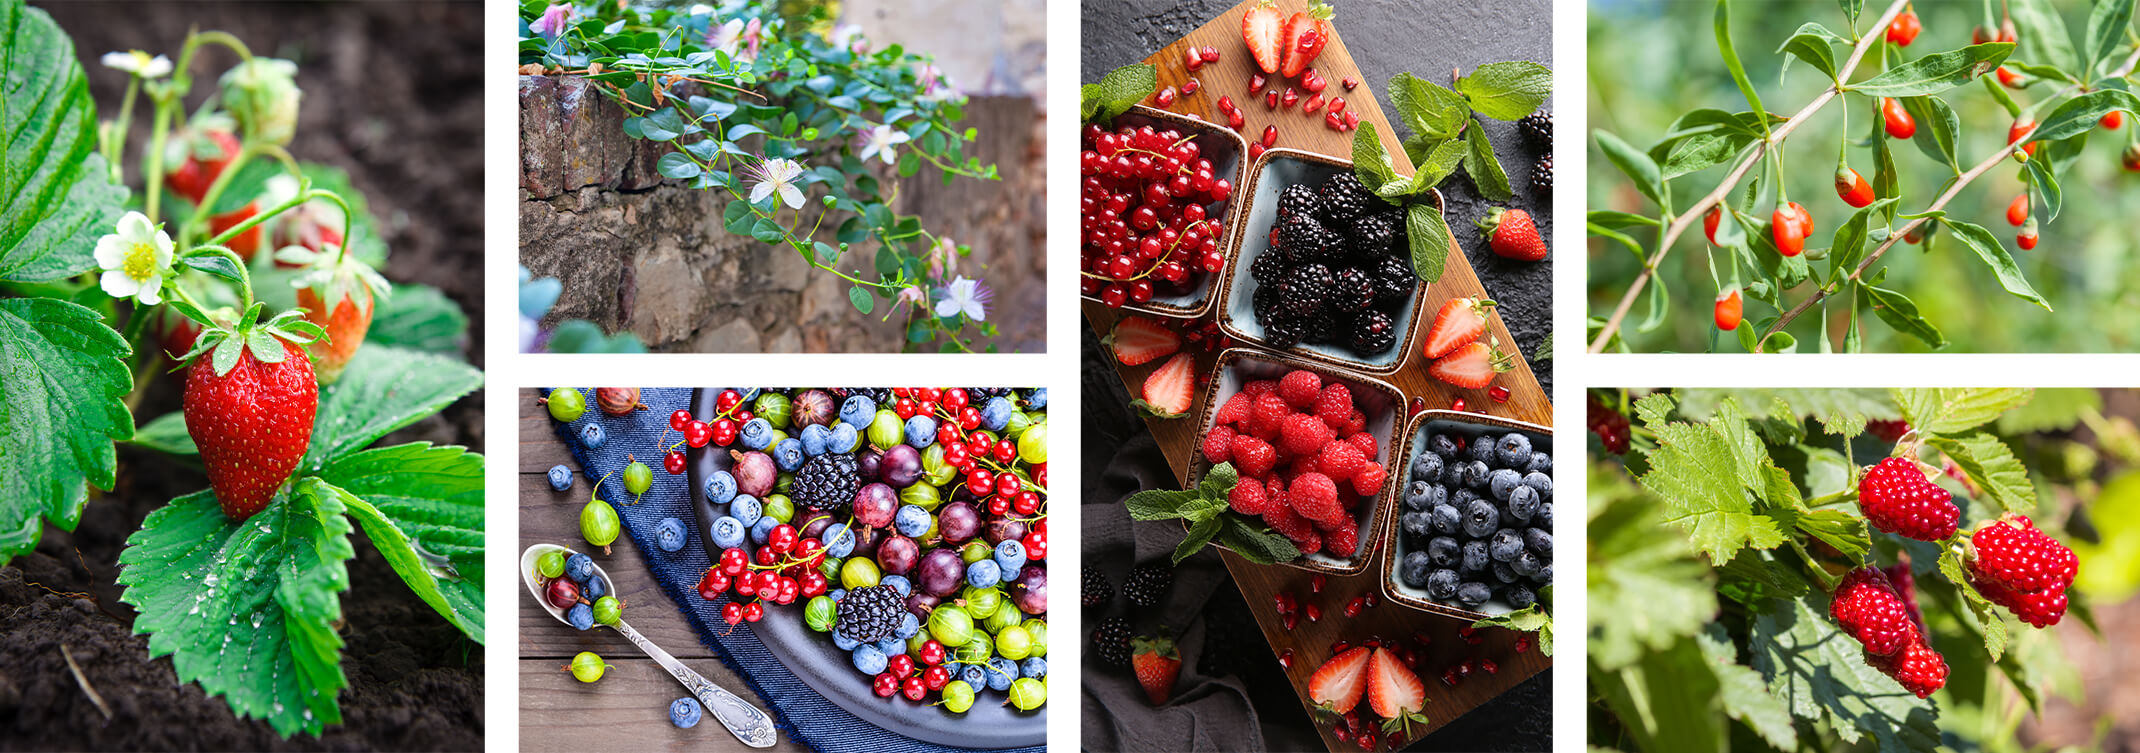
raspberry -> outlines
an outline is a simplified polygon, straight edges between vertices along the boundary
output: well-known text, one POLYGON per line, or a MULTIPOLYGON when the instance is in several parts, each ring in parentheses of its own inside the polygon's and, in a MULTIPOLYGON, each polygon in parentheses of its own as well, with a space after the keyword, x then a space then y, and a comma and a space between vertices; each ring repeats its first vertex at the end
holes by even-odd
POLYGON ((1914 577, 1907 562, 1905 562, 1882 568, 1882 573, 1887 576, 1907 610, 1912 622, 1921 634, 1929 634, 1917 603, 1914 585, 1914 577))
POLYGON ((1250 382, 1243 386, 1242 392, 1254 398, 1259 398, 1274 391, 1277 386, 1277 382, 1273 380, 1259 380, 1250 382))
POLYGON ((1286 401, 1294 406, 1305 409, 1314 405, 1322 390, 1321 378, 1315 372, 1303 370, 1294 370, 1284 375, 1278 384, 1277 391, 1286 401))
POLYGON ((1348 437, 1364 432, 1366 425, 1366 415, 1356 408, 1350 414, 1343 425, 1332 427, 1340 437, 1348 437))
POLYGON ((1266 394, 1258 398, 1247 426, 1250 433, 1266 440, 1276 439, 1284 421, 1288 417, 1293 415, 1291 409, 1282 398, 1274 394, 1266 394))
POLYGON ((1314 472, 1302 473, 1290 483, 1285 501, 1299 515, 1318 521, 1334 521, 1345 514, 1338 500, 1336 484, 1327 476, 1314 472))
POLYGON ((1910 426, 1906 421, 1898 420, 1868 420, 1867 425, 1867 431, 1874 436, 1886 442, 1892 443, 1897 441, 1910 430, 1910 426))
POLYGON ((1227 497, 1233 511, 1245 515, 1262 515, 1270 509, 1266 488, 1263 484, 1253 479, 1244 479, 1236 484, 1227 497))
POLYGON ((1335 429, 1342 428, 1354 407, 1352 397, 1348 388, 1342 384, 1332 384, 1325 387, 1313 403, 1311 412, 1335 429))
POLYGON ((1318 466, 1323 473, 1334 479, 1353 479, 1366 464, 1367 460, 1352 443, 1344 442, 1333 442, 1323 447, 1318 459, 1318 466))
POLYGON ((1942 656, 1927 644, 1921 636, 1913 636, 1905 647, 1891 656, 1880 656, 1868 652, 1865 657, 1867 664, 1881 671, 1897 681, 1907 690, 1921 698, 1927 697, 1944 686, 1948 673, 1948 668, 1942 656))
POLYGON ((1247 435, 1238 435, 1234 438, 1231 450, 1231 457, 1239 474, 1247 477, 1258 478, 1267 476, 1276 462, 1276 452, 1268 443, 1256 437, 1247 435))
POLYGON ((1913 458, 1891 457, 1870 469, 1859 484, 1859 506, 1875 529, 1925 541, 1941 541, 1955 534, 1959 518, 1959 509, 1952 502, 1950 493, 1929 481, 1919 470, 1913 458))
POLYGON ((1917 634, 1902 600, 1883 573, 1875 568, 1859 568, 1848 573, 1832 594, 1831 614, 1843 630, 1864 644, 1868 654, 1890 655, 1904 648, 1917 634))
POLYGON ((1286 485, 1282 479, 1273 476, 1266 480, 1266 507, 1271 508, 1280 507, 1280 503, 1284 496, 1286 485))
POLYGON ((1984 524, 1970 537, 1975 556, 1971 567, 1979 576, 2018 591, 2026 592, 2065 588, 2073 582, 2077 566, 2077 558, 2071 549, 2035 528, 2028 517, 2009 513, 1999 520, 1984 524))
POLYGON ((1354 445, 1365 458, 1375 458, 1378 454, 1378 443, 1372 434, 1362 432, 1352 434, 1342 440, 1354 445))
POLYGON ((1972 569, 1969 582, 1988 600, 2007 609, 2024 622, 2038 628, 2043 628, 2055 625, 2061 620, 2067 606, 2067 599, 2064 587, 2038 591, 2019 591, 1993 580, 1980 576, 1972 569))
POLYGON ((1244 391, 1235 394, 1224 403, 1214 416, 1214 422, 1218 425, 1234 425, 1245 424, 1249 419, 1257 397, 1244 391))
POLYGON ((1202 452, 1206 460, 1214 464, 1229 462, 1232 444, 1236 434, 1232 428, 1223 424, 1211 428, 1207 433, 1202 444, 1202 452))
POLYGON ((1282 470, 1282 475, 1290 481, 1295 479, 1304 474, 1314 472, 1319 472, 1318 455, 1304 455, 1291 459, 1282 470))
POLYGON ((1370 462, 1363 465, 1359 472, 1353 478, 1354 489, 1362 498, 1372 498, 1380 494, 1387 475, 1386 469, 1379 463, 1370 462))
POLYGON ((1273 529, 1290 540, 1304 553, 1319 551, 1321 547, 1321 536, 1308 521, 1284 505, 1273 506, 1263 518, 1273 529))
POLYGON ((1289 456, 1313 455, 1334 440, 1331 428, 1320 420, 1305 414, 1294 414, 1285 419, 1280 432, 1279 441, 1280 449, 1289 456))
POLYGON ((1323 535, 1324 548, 1334 556, 1348 558, 1354 556, 1358 551, 1359 537, 1357 523, 1350 516, 1344 517, 1338 526, 1323 535))

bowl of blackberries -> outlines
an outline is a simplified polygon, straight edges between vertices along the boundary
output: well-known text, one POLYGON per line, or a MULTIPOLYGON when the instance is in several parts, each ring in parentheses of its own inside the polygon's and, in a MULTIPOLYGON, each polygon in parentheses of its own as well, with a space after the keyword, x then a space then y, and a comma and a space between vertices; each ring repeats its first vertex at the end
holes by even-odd
MULTIPOLYGON (((1377 197, 1359 181, 1349 162, 1299 150, 1277 149, 1266 153, 1252 173, 1247 206, 1238 219, 1240 246, 1231 265, 1220 324, 1231 336, 1263 347, 1370 373, 1389 373, 1397 370, 1410 350, 1422 286, 1411 264, 1404 210, 1377 197)), ((1436 192, 1430 200, 1438 207, 1441 199, 1436 192)))
POLYGON ((1224 275, 1232 242, 1229 223, 1243 170, 1245 144, 1238 134, 1212 124, 1139 105, 1115 118, 1109 126, 1088 123, 1081 132, 1080 171, 1081 221, 1081 296, 1108 306, 1178 317, 1201 317, 1216 298, 1217 281, 1224 275))
POLYGON ((1537 425, 1473 413, 1431 409, 1414 418, 1389 536, 1393 546, 1383 588, 1392 601, 1473 620, 1523 609, 1538 601, 1538 590, 1552 583, 1552 466, 1550 430, 1537 425))

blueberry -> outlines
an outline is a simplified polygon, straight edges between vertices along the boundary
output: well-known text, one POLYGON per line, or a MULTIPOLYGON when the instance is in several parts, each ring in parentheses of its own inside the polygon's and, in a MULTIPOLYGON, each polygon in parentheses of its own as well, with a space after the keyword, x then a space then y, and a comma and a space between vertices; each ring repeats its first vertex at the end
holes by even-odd
POLYGON ((1001 579, 1002 572, 999 566, 992 560, 982 560, 968 565, 964 575, 968 584, 976 588, 986 589, 995 586, 1001 579))
POLYGON ((1431 454, 1437 455, 1446 460, 1453 459, 1458 453, 1458 449, 1453 439, 1447 435, 1435 434, 1428 439, 1428 448, 1431 454))
POLYGON ((1012 406, 1010 401, 1003 397, 993 397, 980 409, 982 427, 993 432, 1001 432, 1007 427, 1012 413, 1012 406))
POLYGON ((687 530, 684 524, 680 519, 673 517, 667 517, 658 523, 655 530, 655 536, 658 546, 665 552, 677 552, 685 545, 687 538, 687 530))
POLYGON ((852 651, 852 662, 854 667, 863 674, 873 676, 887 670, 888 657, 874 645, 868 644, 860 644, 852 651))
POLYGON ((1046 409, 1048 401, 1048 392, 1046 388, 1036 388, 1029 393, 1027 397, 1027 403, 1030 408, 1036 409, 1046 409))
POLYGON ((1422 453, 1413 460, 1410 471, 1412 478, 1422 480, 1432 481, 1440 479, 1444 470, 1444 457, 1434 452, 1422 453))
POLYGON ((836 629, 833 631, 832 636, 836 647, 844 651, 854 651, 861 645, 858 641, 843 634, 836 629))
POLYGON ((824 425, 816 424, 810 424, 803 427, 799 436, 804 454, 809 457, 826 454, 831 433, 824 425))
POLYGON ((1493 441, 1482 435, 1472 439, 1465 449, 1465 456, 1470 460, 1483 463, 1491 462, 1495 455, 1493 441))
POLYGON ((567 621, 575 628, 582 631, 589 630, 593 625, 593 619, 591 608, 588 604, 583 603, 574 605, 566 614, 567 621))
POLYGON ((1483 500, 1475 500, 1465 509, 1462 524, 1463 532, 1473 538, 1485 538, 1499 528, 1499 513, 1493 505, 1483 500))
POLYGON ((1536 491, 1530 486, 1517 486, 1511 492, 1506 501, 1506 507, 1509 517, 1518 522, 1528 522, 1534 517, 1539 504, 1539 497, 1536 491))
POLYGON ((1531 590, 1519 585, 1508 587, 1505 593, 1504 597, 1512 607, 1519 610, 1531 606, 1536 600, 1535 594, 1531 590))
POLYGON ((580 436, 583 446, 589 450, 600 449, 606 441, 606 432, 600 424, 590 423, 583 426, 580 431, 580 436))
POLYGON ((1483 499, 1480 495, 1468 488, 1454 490, 1450 496, 1450 503, 1460 509, 1467 509, 1472 502, 1483 499))
POLYGON ((734 496, 730 503, 729 514, 746 527, 754 526, 763 516, 763 503, 755 497, 746 494, 734 496))
POLYGON ((888 636, 874 644, 878 651, 888 657, 906 652, 905 641, 896 637, 888 636))
POLYGON ((1533 471, 1526 474, 1522 479, 1523 484, 1535 490, 1542 501, 1550 501, 1553 490, 1553 483, 1550 475, 1542 472, 1533 471))
POLYGON ((591 603, 609 594, 604 579, 599 577, 589 577, 582 588, 582 597, 591 603))
POLYGON ((845 589, 833 589, 826 594, 829 598, 833 600, 836 604, 842 600, 847 592, 845 589))
POLYGON ((1524 551, 1524 543, 1520 534, 1513 529, 1503 528, 1494 533, 1489 543, 1489 552, 1493 560, 1504 563, 1512 561, 1518 555, 1524 551))
POLYGON ((1544 563, 1534 554, 1525 549, 1509 562, 1510 568, 1520 576, 1535 576, 1544 563))
POLYGON ((594 568, 591 558, 584 554, 574 553, 568 557, 566 569, 567 576, 576 582, 585 582, 592 576, 594 568))
POLYGON ((1504 502, 1508 500, 1510 491, 1517 487, 1522 485, 1522 477, 1514 470, 1503 468, 1490 471, 1488 478, 1488 488, 1494 500, 1504 502))
POLYGON ((894 636, 902 640, 909 639, 919 633, 921 625, 917 616, 908 610, 903 616, 903 621, 900 627, 895 630, 894 636))
POLYGON ((1446 600, 1455 596, 1459 581, 1459 576, 1455 571, 1444 569, 1432 571, 1427 578, 1425 587, 1430 597, 1439 600, 1446 600))
POLYGON ((1463 465, 1463 471, 1465 478, 1465 485, 1474 489, 1486 489, 1489 484, 1491 471, 1485 462, 1475 460, 1463 465))
POLYGON ((1448 504, 1443 504, 1435 507, 1430 514, 1432 527, 1436 531, 1446 534, 1454 534, 1460 530, 1462 515, 1454 505, 1448 504))
POLYGON ((1013 681, 1019 678, 1020 672, 1016 663, 1006 658, 997 657, 989 660, 989 669, 986 674, 989 688, 996 691, 1007 691, 1013 681))
POLYGON ((1445 488, 1431 481, 1413 481, 1407 491, 1404 501, 1407 508, 1417 511, 1427 511, 1440 504, 1449 497, 1445 488))
POLYGON ((1521 468, 1527 464, 1532 454, 1531 444, 1527 437, 1519 433, 1512 432, 1501 437, 1494 443, 1495 459, 1502 468, 1521 468))
POLYGON ((1452 537, 1439 536, 1430 539, 1426 548, 1426 553, 1434 565, 1441 567, 1454 567, 1461 559, 1461 546, 1457 540, 1452 537))
POLYGON ((763 450, 773 442, 773 430, 769 422, 761 417, 756 417, 745 423, 739 432, 738 439, 747 450, 763 450))
POLYGON ((1475 541, 1464 542, 1461 546, 1461 557, 1458 570, 1468 574, 1481 572, 1486 569, 1490 560, 1488 545, 1485 541, 1475 541))
POLYGON ((694 727, 702 718, 702 707, 696 699, 688 697, 683 697, 673 701, 669 708, 669 717, 671 722, 679 728, 686 729, 694 727))
POLYGON ((772 529, 780 525, 779 521, 769 516, 762 517, 749 528, 749 536, 753 543, 761 545, 766 543, 772 529))
POLYGON ((806 458, 800 440, 791 437, 783 439, 774 445, 770 453, 781 472, 791 473, 799 469, 806 458))
POLYGON ((1553 526, 1553 506, 1551 501, 1541 503, 1538 509, 1534 514, 1531 522, 1533 526, 1550 530, 1553 526))
POLYGON ((1028 560, 1026 548, 1021 541, 1014 539, 1007 539, 997 545, 993 554, 993 559, 1003 574, 1016 574, 1024 567, 1028 560))
POLYGON ((1524 533, 1524 538, 1526 545, 1530 550, 1549 561, 1551 560, 1553 536, 1549 531, 1538 528, 1529 528, 1524 533))
POLYGON ((1468 606, 1477 606, 1491 598, 1492 589, 1482 582, 1465 582, 1458 585, 1455 596, 1458 601, 1468 606))
POLYGON ((737 496, 737 490, 736 481, 731 473, 725 470, 720 470, 711 474, 704 483, 704 492, 709 503, 716 505, 727 504, 737 496))
POLYGON ((747 527, 737 518, 730 516, 724 516, 717 519, 712 526, 711 537, 714 545, 722 549, 731 549, 741 545, 747 533, 747 527))
POLYGON ((979 665, 967 665, 959 674, 958 679, 968 684, 976 693, 987 689, 987 671, 979 665))
POLYGON ((742 403, 753 403, 762 390, 762 388, 751 387, 753 388, 737 388, 742 403))
POLYGON ((1433 526, 1430 513, 1417 511, 1408 511, 1403 514, 1400 519, 1402 530, 1408 535, 1422 538, 1431 534, 1433 526))
POLYGON ((548 481, 555 491, 566 491, 572 486, 573 474, 571 470, 564 465, 560 464, 552 467, 547 473, 548 481))
POLYGON ((857 394, 850 396, 843 402, 839 412, 839 418, 841 422, 855 429, 865 428, 873 421, 877 408, 875 401, 869 396, 857 394))
POLYGON ((1552 584, 1553 565, 1547 561, 1533 577, 1535 582, 1542 584, 1552 584))
POLYGON ((916 415, 906 421, 905 426, 905 439, 906 443, 917 448, 926 448, 935 442, 937 430, 937 422, 933 417, 922 415, 916 415))
POLYGON ((913 590, 911 582, 906 576, 892 574, 894 575, 884 575, 879 581, 878 585, 893 587, 899 594, 903 598, 911 595, 913 590))
POLYGON ((933 522, 927 510, 919 506, 909 504, 899 508, 895 516, 894 527, 901 535, 918 538, 927 532, 933 522))
POLYGON ((1035 678, 1045 677, 1047 673, 1047 665, 1045 659, 1041 657, 1029 657, 1020 663, 1020 672, 1022 677, 1035 678))
POLYGON ((1432 566, 1430 559, 1425 553, 1415 551, 1406 553, 1401 561, 1399 573, 1401 578, 1406 585, 1413 587, 1425 587, 1427 580, 1428 574, 1432 566))
POLYGON ((855 451, 859 446, 861 435, 855 426, 844 422, 836 425, 832 430, 827 442, 827 451, 834 453, 847 453, 855 451))
POLYGON ((1532 472, 1550 473, 1552 466, 1552 458, 1547 452, 1534 452, 1524 466, 1524 470, 1532 472))
POLYGON ((831 558, 844 558, 853 552, 856 542, 856 538, 852 530, 844 526, 830 526, 821 534, 820 539, 825 546, 825 553, 831 558))
POLYGON ((1505 584, 1518 582, 1520 576, 1507 563, 1495 562, 1489 568, 1496 579, 1505 584))

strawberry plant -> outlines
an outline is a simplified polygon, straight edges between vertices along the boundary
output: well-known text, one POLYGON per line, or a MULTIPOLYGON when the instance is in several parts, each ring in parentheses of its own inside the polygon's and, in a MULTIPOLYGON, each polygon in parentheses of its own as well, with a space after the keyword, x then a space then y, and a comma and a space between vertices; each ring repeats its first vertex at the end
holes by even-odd
POLYGON ((118 441, 204 465, 211 486, 151 512, 119 556, 119 582, 152 657, 168 656, 178 676, 288 737, 339 722, 341 598, 355 530, 361 529, 420 599, 476 642, 483 641, 483 456, 429 442, 371 448, 375 440, 437 412, 482 385, 480 371, 430 351, 459 351, 467 318, 434 289, 389 284, 377 271, 388 251, 347 177, 332 167, 298 162, 290 153, 302 99, 293 62, 257 56, 238 37, 215 31, 189 33, 175 58, 131 50, 102 56, 107 71, 84 71, 69 38, 46 14, 17 0, 0 0, 0 74, 9 82, 0 114, 11 150, 0 205, 0 415, 8 426, 0 446, 0 563, 34 549, 46 523, 73 531, 95 489, 113 490, 119 480, 118 441), (86 82, 115 71, 128 77, 117 119, 101 123, 86 82), (150 389, 165 380, 183 386, 183 410, 140 421, 150 389), (218 75, 195 70, 196 55, 209 46, 227 48, 239 61, 218 75), (139 105, 149 123, 137 170, 128 172, 126 144, 139 105))
MULTIPOLYGON (((1820 352, 1945 347, 2040 349, 2038 333, 2066 333, 2097 323, 2090 299, 2116 295, 2085 280, 2129 279, 2130 264, 2112 250, 2125 240, 2092 232, 2089 223, 2119 219, 2115 153, 2133 148, 2140 131, 2123 128, 2124 115, 2140 106, 2129 90, 2140 49, 2133 40, 2131 0, 2008 0, 1937 4, 1840 2, 1840 11, 1798 24, 1804 8, 1718 1, 1708 22, 1728 80, 1702 72, 1695 79, 1737 92, 1746 104, 1706 106, 1679 114, 1648 143, 1603 128, 1593 133, 1607 208, 1588 213, 1588 227, 1600 250, 1620 249, 1593 262, 1593 290, 1603 307, 1590 321, 1589 350, 1692 349, 1786 352, 1815 341, 1820 352), (1743 293, 1741 314, 1709 321, 1674 309, 1673 292, 1703 290, 1743 293), (1701 261, 1671 256, 1698 218, 1705 227, 1701 261), (2012 236, 1985 218, 2010 205, 2012 236), (1791 153, 1786 148, 1810 139, 1830 142, 1791 153), (1775 89, 1758 84, 1771 69, 1782 79, 1775 89), (2061 211, 2081 219, 2054 233, 2061 211), (1748 54, 1777 42, 1774 59, 1748 54), (2028 254, 2042 240, 2055 255, 2028 254), (1971 17, 1980 23, 1973 40, 1965 29, 1971 17)), ((1648 108, 1656 92, 1637 84, 1614 107, 1648 108)), ((1664 18, 1654 24, 1682 31, 1691 19, 1664 18)), ((1697 305, 1710 295, 1680 295, 1697 305)))
POLYGON ((1588 653, 1593 747, 1653 751, 1744 749, 1926 751, 1951 747, 2022 751, 2006 733, 2056 695, 2078 700, 2085 689, 2057 681, 2071 640, 2046 630, 2061 624, 2095 630, 2091 599, 2121 600, 2140 584, 2131 551, 2133 473, 2098 485, 2095 459, 2140 460, 2130 420, 2104 418, 2101 396, 2085 390, 1901 389, 1893 390, 1704 390, 1592 392, 1592 413, 1633 414, 1617 445, 1595 444, 1589 471, 1588 653), (2074 440, 2085 429, 2102 450, 2074 440))
POLYGON ((727 232, 790 249, 816 270, 846 282, 850 302, 860 314, 904 315, 909 350, 933 343, 943 352, 971 351, 998 330, 985 316, 993 294, 979 277, 958 273, 958 261, 972 250, 926 230, 919 217, 900 215, 891 208, 901 185, 872 171, 871 162, 890 166, 900 180, 929 169, 948 185, 957 178, 997 180, 996 168, 964 153, 979 135, 975 128, 957 129, 966 99, 930 61, 893 44, 876 50, 855 25, 830 28, 828 11, 817 4, 790 14, 791 4, 739 0, 680 9, 607 2, 559 3, 527 0, 519 6, 519 48, 523 74, 580 75, 626 110, 625 135, 675 147, 658 160, 658 173, 695 189, 724 191, 730 198, 721 220, 727 232))

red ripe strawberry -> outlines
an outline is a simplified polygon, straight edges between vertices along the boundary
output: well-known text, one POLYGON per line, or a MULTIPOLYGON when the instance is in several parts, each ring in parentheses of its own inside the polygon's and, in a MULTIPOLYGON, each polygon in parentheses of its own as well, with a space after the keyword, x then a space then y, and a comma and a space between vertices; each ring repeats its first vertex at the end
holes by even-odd
POLYGON ((183 159, 164 176, 165 186, 197 205, 205 196, 206 192, 241 148, 240 141, 228 128, 203 127, 189 129, 171 144, 175 150, 183 150, 183 159))
POLYGON ((1831 603, 1831 614, 1843 631, 1861 642, 1869 654, 1890 655, 1903 649, 1917 634, 1904 603, 1882 571, 1872 567, 1862 567, 1849 572, 1833 591, 1831 603))
POLYGON ((1513 355, 1501 352, 1490 343, 1474 341, 1433 362, 1428 369, 1429 375, 1443 382, 1465 389, 1478 389, 1486 387, 1498 373, 1513 369, 1513 355))
POLYGON ((1731 288, 1717 297, 1714 308, 1714 321, 1718 329, 1725 331, 1735 330, 1742 320, 1743 304, 1741 293, 1737 288, 1731 288))
POLYGON ((1131 664, 1140 686, 1145 690, 1148 700, 1154 705, 1164 705, 1168 700, 1179 675, 1181 660, 1172 640, 1162 631, 1160 635, 1151 637, 1139 636, 1131 641, 1132 653, 1131 664))
POLYGON ((1132 404, 1151 416, 1167 419, 1178 418, 1186 414, 1194 399, 1195 378, 1193 373, 1194 363, 1189 353, 1178 353, 1147 377, 1142 386, 1141 397, 1132 404))
POLYGON ((1298 77, 1325 47, 1334 33, 1329 21, 1334 12, 1330 6, 1320 0, 1315 0, 1306 11, 1297 12, 1288 18, 1281 31, 1282 48, 1283 52, 1279 72, 1287 78, 1298 77))
MULTIPOLYGON (((257 203, 249 203, 242 208, 211 217, 209 223, 211 236, 218 235, 241 224, 258 214, 257 203)), ((243 258, 249 261, 260 251, 262 232, 260 225, 256 225, 227 240, 224 245, 237 253, 243 258)))
POLYGON ((1715 234, 1720 222, 1723 209, 1721 205, 1712 207, 1704 217, 1704 231, 1710 245, 1716 245, 1715 234))
POLYGON ((1890 24, 1886 31, 1885 37, 1887 41, 1902 47, 1909 46, 1921 32, 1922 28, 1921 22, 1913 8, 1906 8, 1903 13, 1899 14, 1890 24))
POLYGON ((2028 195, 2023 193, 2010 202, 2005 214, 2007 221, 2012 225, 2019 227, 2028 219, 2030 204, 2028 195))
POLYGON ((1897 139, 1911 139, 1917 129, 1914 120, 1897 98, 1881 98, 1880 109, 1884 122, 1885 131, 1891 137, 1897 139))
POLYGON ((1137 366, 1175 354, 1181 348, 1182 340, 1179 334, 1149 318, 1130 316, 1119 321, 1112 332, 1102 341, 1110 346, 1117 361, 1124 366, 1137 366))
POLYGON ((1283 31, 1287 20, 1271 0, 1261 0, 1246 12, 1242 19, 1242 36, 1245 43, 1260 70, 1266 74, 1278 73, 1285 53, 1283 31))
POLYGON ((1374 650, 1363 647, 1355 647, 1331 658, 1313 672, 1307 684, 1308 698, 1319 709, 1335 715, 1343 715, 1353 710, 1368 689, 1368 671, 1374 650))
POLYGON ((1424 339, 1424 355, 1428 358, 1439 358, 1484 336, 1487 329, 1487 311, 1496 305, 1493 301, 1469 298, 1454 298, 1444 303, 1436 315, 1424 339))
POLYGON ((1867 664, 1881 671, 1897 681, 1908 691, 1923 698, 1942 688, 1948 675, 1948 669, 1943 657, 1928 645, 1922 636, 1918 635, 1893 656, 1881 656, 1867 652, 1865 657, 1867 664))
POLYGON ((1278 384, 1277 393, 1291 405, 1297 408, 1306 409, 1311 408, 1319 396, 1322 389, 1322 381, 1317 373, 1306 370, 1294 370, 1284 375, 1278 384))
POLYGON ((1959 520, 1959 510, 1952 501, 1950 493, 1929 481, 1910 457, 1890 457, 1869 470, 1859 483, 1859 503, 1867 519, 1875 529, 1925 541, 1941 541, 1954 534, 1959 520))
POLYGON ((1423 681, 1389 649, 1377 647, 1374 651, 1367 670, 1367 696, 1371 710, 1384 719, 1383 730, 1401 730, 1409 739, 1411 723, 1429 723, 1423 712, 1425 698, 1423 681))
POLYGON ((1344 511, 1337 498, 1338 492, 1335 482, 1326 475, 1316 472, 1305 472, 1294 478, 1289 484, 1284 502, 1296 513, 1312 521, 1334 523, 1344 516, 1344 511))
POLYGON ((1239 474, 1245 477, 1259 478, 1268 475, 1276 462, 1276 451, 1271 445, 1259 438, 1247 435, 1237 435, 1233 441, 1230 456, 1239 474))
POLYGON ((267 506, 298 465, 309 444, 318 403, 318 388, 312 367, 299 344, 306 338, 284 328, 311 329, 287 313, 258 328, 251 323, 258 311, 258 304, 236 328, 212 327, 204 331, 192 353, 182 405, 189 434, 197 446, 219 504, 228 518, 243 521, 267 506))
POLYGON ((1206 460, 1214 464, 1228 462, 1231 458, 1232 443, 1236 433, 1232 427, 1221 423, 1213 427, 1208 431, 1201 445, 1202 452, 1206 460))
POLYGON ((1497 208, 1491 209, 1486 218, 1477 222, 1478 227, 1489 236, 1491 248, 1497 255, 1521 261, 1539 261, 1547 258, 1549 252, 1529 214, 1525 210, 1497 208))
POLYGON ((1874 191, 1867 181, 1853 169, 1839 165, 1834 177, 1835 187, 1840 198, 1854 208, 1862 208, 1872 203, 1875 198, 1874 191))

